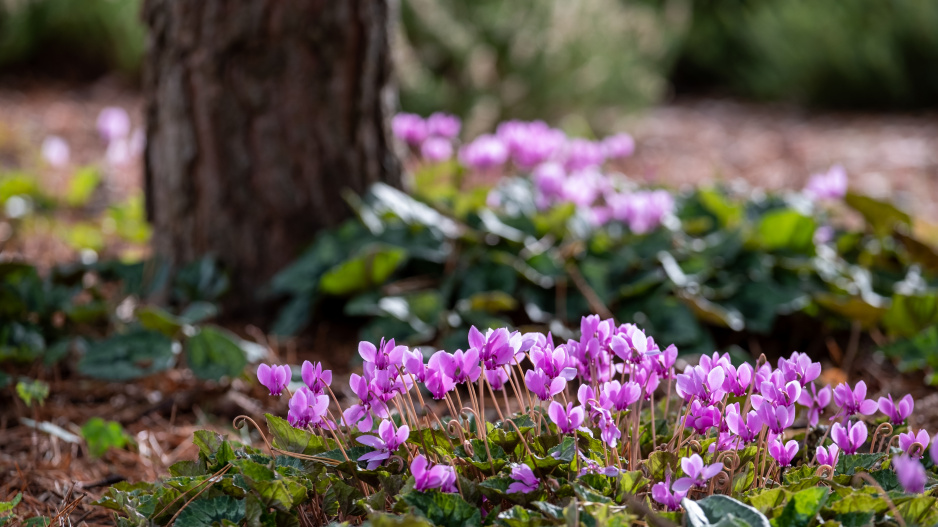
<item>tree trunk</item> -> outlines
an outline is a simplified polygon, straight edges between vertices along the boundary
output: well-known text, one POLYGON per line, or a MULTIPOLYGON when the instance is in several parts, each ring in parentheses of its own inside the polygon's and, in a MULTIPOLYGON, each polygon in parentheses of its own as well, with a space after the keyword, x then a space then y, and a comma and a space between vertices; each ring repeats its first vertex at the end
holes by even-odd
POLYGON ((390 86, 390 0, 146 0, 143 14, 150 31, 144 78, 148 141, 145 157, 145 185, 148 216, 153 225, 153 251, 175 267, 209 254, 216 256, 231 274, 233 308, 250 308, 271 276, 291 261, 320 229, 337 224, 351 213, 341 196, 344 188, 360 193, 377 180, 400 187, 400 168, 392 150, 387 122, 393 95, 390 86))

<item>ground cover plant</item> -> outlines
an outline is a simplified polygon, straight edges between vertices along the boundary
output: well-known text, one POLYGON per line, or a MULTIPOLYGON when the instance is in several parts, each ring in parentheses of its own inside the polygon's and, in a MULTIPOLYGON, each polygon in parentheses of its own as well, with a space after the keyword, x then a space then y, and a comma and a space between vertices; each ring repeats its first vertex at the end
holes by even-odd
MULTIPOLYGON (((865 383, 818 386, 822 366, 797 351, 777 362, 733 363, 728 355, 715 353, 677 370, 678 349, 660 343, 634 325, 592 315, 582 318, 580 338, 555 343, 552 334, 471 328, 461 350, 426 353, 385 340, 358 344, 364 370, 348 381, 355 397, 341 406, 332 389, 332 372, 308 361, 296 372, 286 365, 259 365, 256 376, 274 397, 290 397, 287 419, 267 414, 266 449, 252 448, 209 432, 196 433, 199 460, 178 462, 164 482, 115 485, 99 503, 120 512, 120 525, 177 524, 324 524, 334 521, 380 525, 628 525, 640 520, 652 525, 833 525, 932 525, 938 522, 938 497, 934 497, 938 449, 928 432, 905 426, 916 405, 911 396, 867 399, 865 383)), ((250 418, 240 417, 235 426, 258 426, 250 418)))
MULTIPOLYGON (((306 253, 272 281, 271 292, 287 299, 273 332, 293 335, 325 311, 341 307, 347 317, 363 317, 362 339, 395 338, 408 344, 431 344, 454 350, 470 326, 485 327, 539 325, 567 339, 581 317, 594 312, 634 321, 688 353, 706 353, 735 342, 750 348, 747 335, 785 335, 774 352, 799 348, 815 355, 826 351, 818 332, 869 334, 870 344, 902 359, 902 369, 933 371, 938 362, 932 343, 938 316, 938 254, 915 234, 915 220, 888 203, 850 192, 848 175, 839 166, 814 176, 805 189, 773 193, 731 184, 679 190, 657 188, 626 177, 617 169, 621 159, 631 154, 635 143, 624 133, 599 140, 573 138, 540 122, 505 122, 495 131, 459 145, 459 120, 439 113, 425 119, 405 113, 394 120, 395 134, 411 148, 414 196, 378 184, 367 195, 348 197, 358 216, 336 229, 322 233, 306 253)), ((857 351, 834 349, 842 355, 857 351)))

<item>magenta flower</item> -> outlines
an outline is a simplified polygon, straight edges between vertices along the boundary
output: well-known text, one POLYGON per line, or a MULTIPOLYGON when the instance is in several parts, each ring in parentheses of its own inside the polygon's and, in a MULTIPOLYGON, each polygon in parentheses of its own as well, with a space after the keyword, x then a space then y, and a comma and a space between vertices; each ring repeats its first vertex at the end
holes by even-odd
POLYGON ((402 360, 405 372, 414 376, 417 381, 421 382, 425 382, 426 378, 426 367, 424 363, 424 357, 422 352, 418 349, 411 350, 405 350, 402 360))
POLYGON ((780 436, 769 442, 768 448, 769 453, 778 463, 780 467, 789 467, 799 449, 798 441, 790 440, 783 445, 781 436, 780 436))
POLYGON ((510 121, 499 124, 496 134, 508 146, 515 164, 524 169, 529 169, 554 157, 566 143, 566 136, 562 131, 551 128, 545 123, 541 121, 530 122, 514 121, 510 121))
POLYGON ((722 420, 722 415, 717 408, 710 406, 702 405, 699 401, 695 400, 691 405, 690 410, 685 421, 685 426, 693 429, 699 434, 703 435, 714 426, 719 426, 722 420))
POLYGON ((420 145, 427 137, 429 132, 426 121, 418 115, 407 113, 398 113, 392 118, 391 125, 393 135, 399 139, 404 141, 413 146, 420 145))
POLYGON ((820 362, 813 362, 808 355, 796 352, 793 352, 789 359, 783 359, 779 361, 779 367, 785 377, 786 381, 796 380, 803 386, 805 386, 819 377, 822 370, 820 362))
POLYGON ((456 474, 454 468, 450 466, 439 464, 430 467, 429 463, 426 457, 422 454, 414 457, 410 466, 411 472, 415 479, 414 489, 423 492, 438 489, 444 492, 449 492, 454 493, 458 491, 456 484, 456 474))
POLYGON ((566 385, 566 379, 562 377, 557 377, 552 379, 541 370, 526 370, 524 379, 526 386, 542 401, 552 400, 554 396, 562 391, 566 385))
POLYGON ((694 397, 706 404, 714 404, 723 398, 725 393, 722 387, 726 374, 723 368, 719 367, 706 371, 702 365, 688 366, 683 373, 676 376, 676 393, 687 401, 694 397))
MULTIPOLYGON (((493 369, 498 366, 510 365, 515 355, 515 350, 512 346, 512 339, 507 329, 501 328, 494 330, 490 330, 484 335, 472 325, 468 335, 469 348, 467 352, 474 352, 477 357, 476 363, 479 359, 484 363, 486 368, 493 369)), ((523 343, 518 341, 519 348, 524 347, 523 343)))
POLYGON ((638 401, 642 394, 642 390, 639 384, 630 381, 623 384, 616 380, 605 383, 601 388, 599 401, 601 406, 608 408, 612 408, 620 412, 625 410, 631 405, 638 401))
POLYGON ((70 157, 70 149, 68 143, 62 138, 58 136, 50 135, 43 140, 40 150, 42 159, 51 166, 55 168, 62 168, 68 164, 70 157))
POLYGON ((530 349, 530 356, 535 368, 541 371, 550 378, 562 377, 568 381, 573 380, 576 376, 576 368, 571 366, 571 361, 565 346, 561 345, 554 348, 548 344, 544 346, 536 346, 530 349))
POLYGON ((425 382, 425 386, 431 394, 434 399, 441 400, 445 398, 445 395, 454 389, 456 384, 451 378, 442 371, 428 368, 425 382))
POLYGON ((548 162, 538 165, 533 171, 532 176, 534 183, 540 194, 540 198, 544 200, 539 206, 544 209, 549 205, 552 199, 562 196, 562 194, 566 173, 563 167, 558 163, 552 162, 548 162))
POLYGON ((458 136, 460 131, 461 125, 460 119, 456 116, 440 112, 435 112, 426 119, 427 130, 430 135, 448 139, 452 139, 458 136))
POLYGON ((304 428, 310 425, 318 427, 327 426, 332 429, 332 423, 328 423, 324 418, 329 402, 328 396, 324 395, 317 395, 313 393, 306 387, 301 387, 291 398, 289 402, 288 421, 294 428, 304 428))
POLYGON ((644 332, 632 325, 626 325, 627 328, 625 332, 613 336, 611 342, 611 349, 617 356, 627 363, 636 365, 641 364, 649 353, 654 354, 658 352, 657 347, 652 339, 646 336, 644 332))
POLYGON ((672 490, 670 479, 670 474, 666 474, 665 481, 655 484, 652 488, 651 494, 653 499, 665 507, 670 511, 679 511, 681 502, 686 495, 687 490, 682 491, 672 490))
POLYGON ((676 491, 686 493, 690 488, 695 486, 699 488, 705 487, 708 481, 723 469, 723 463, 719 462, 709 465, 704 465, 703 459, 697 454, 692 455, 681 459, 681 467, 686 476, 675 481, 672 488, 676 491))
POLYGON ((843 426, 839 423, 834 423, 831 428, 830 434, 833 441, 839 446, 841 450, 847 454, 854 454, 862 447, 866 440, 868 435, 868 430, 866 424, 861 421, 852 424, 848 422, 847 426, 843 426))
POLYGON ((479 170, 487 169, 502 165, 507 161, 509 154, 507 146, 499 139, 495 135, 479 135, 476 139, 460 148, 459 155, 459 159, 462 164, 472 169, 479 170))
POLYGON ((878 407, 877 403, 870 399, 866 399, 867 388, 865 382, 860 380, 852 391, 847 383, 841 383, 833 391, 834 401, 841 409, 837 416, 851 417, 857 414, 870 415, 874 413, 878 407))
POLYGON ((925 485, 927 481, 927 474, 921 462, 906 455, 895 456, 892 461, 892 466, 903 489, 908 493, 919 494, 924 492, 925 485))
POLYGON ((405 443, 409 435, 409 427, 405 425, 400 427, 395 432, 393 423, 389 420, 384 420, 379 424, 378 431, 378 436, 368 435, 363 435, 356 438, 358 442, 375 449, 375 451, 360 456, 359 460, 368 462, 367 469, 372 470, 381 465, 383 461, 389 458, 401 445, 405 443))
POLYGON ((539 484, 539 480, 534 474, 531 468, 525 464, 517 464, 512 467, 511 477, 514 481, 508 486, 507 493, 528 493, 537 490, 539 484))
POLYGON ((708 452, 712 454, 713 453, 719 451, 721 452, 740 448, 740 441, 738 437, 726 431, 721 431, 718 435, 715 442, 711 443, 708 448, 708 452))
POLYGON ((678 353, 677 347, 673 344, 670 344, 667 348, 657 355, 650 357, 650 360, 653 367, 659 378, 668 379, 673 376, 673 369, 678 353))
POLYGON ((389 417, 387 406, 372 388, 371 381, 365 377, 357 374, 351 374, 349 382, 349 386, 359 398, 360 402, 347 408, 343 413, 344 422, 349 426, 357 425, 359 431, 366 432, 372 430, 374 417, 385 418, 389 417))
POLYGON ((797 380, 793 380, 786 383, 784 376, 780 372, 776 371, 770 376, 768 380, 761 383, 760 390, 761 396, 753 396, 753 406, 758 408, 762 403, 763 399, 775 406, 793 406, 800 396, 802 392, 802 386, 797 380))
POLYGON ((601 144, 588 140, 580 138, 571 139, 567 144, 566 151, 565 167, 570 171, 579 170, 596 167, 602 164, 605 160, 605 154, 601 144))
POLYGON ((838 461, 840 450, 836 444, 826 448, 822 446, 818 446, 816 450, 816 458, 819 465, 828 465, 832 467, 836 467, 838 461))
POLYGON ((770 404, 762 404, 757 411, 757 415, 764 425, 768 427, 769 431, 777 435, 783 433, 784 430, 793 424, 795 416, 795 412, 794 408, 783 406, 774 406, 770 404))
POLYGON ((439 356, 440 364, 444 373, 452 379, 457 384, 461 384, 469 382, 475 382, 483 372, 479 358, 479 352, 473 348, 467 351, 457 350, 451 354, 445 353, 433 356, 435 357, 439 356))
POLYGON ((803 389, 797 402, 808 409, 808 418, 810 426, 817 426, 820 415, 827 407, 831 403, 832 394, 830 386, 826 384, 819 392, 815 384, 811 383, 803 389))
POLYGON ((292 377, 291 371, 289 365, 271 366, 264 364, 259 364, 257 371, 257 377, 260 383, 269 389, 270 395, 275 396, 280 396, 289 383, 292 377))
POLYGON ((744 396, 749 389, 752 381, 753 373, 753 367, 747 363, 744 363, 737 368, 731 365, 732 364, 723 366, 726 376, 722 386, 724 391, 738 397, 744 396))
POLYGON ((510 370, 508 366, 500 366, 494 369, 485 369, 484 374, 493 391, 501 391, 508 380, 510 376, 510 370))
POLYGON ((930 437, 925 429, 920 429, 917 433, 913 433, 911 430, 898 435, 900 449, 905 453, 916 458, 921 458, 929 445, 930 437), (921 451, 916 455, 914 456, 910 449, 917 444, 921 446, 921 451))
POLYGON ((938 434, 932 440, 932 445, 930 451, 931 457, 936 466, 938 463, 938 434))
POLYGON ((834 165, 825 173, 815 174, 811 176, 805 188, 805 193, 811 198, 817 200, 837 200, 843 198, 846 194, 848 185, 846 171, 841 165, 834 165))
POLYGON ((651 396, 660 384, 660 381, 656 372, 652 368, 648 367, 644 363, 635 370, 634 381, 641 387, 644 400, 650 400, 651 396))
POLYGON ((639 191, 628 194, 618 194, 611 199, 607 199, 612 207, 612 216, 617 220, 627 223, 632 232, 639 235, 649 233, 659 226, 665 218, 674 211, 674 200, 670 193, 664 190, 656 190, 654 191, 639 191))
POLYGON ((316 361, 315 366, 309 361, 304 361, 301 370, 302 381, 308 386, 312 393, 317 394, 323 394, 328 386, 330 386, 332 381, 332 374, 331 370, 324 370, 321 363, 316 361))
POLYGON ((585 418, 585 412, 582 406, 574 407, 572 402, 568 404, 566 408, 558 402, 554 401, 550 405, 548 409, 548 414, 553 423, 557 426, 561 433, 565 434, 569 434, 580 428, 585 418))
POLYGON ((100 112, 96 123, 98 132, 104 141, 108 143, 120 139, 125 138, 130 134, 131 126, 131 121, 129 115, 123 108, 117 107, 107 107, 100 112))
POLYGON ((746 416, 740 415, 738 409, 735 405, 728 408, 725 419, 728 429, 735 434, 745 443, 750 443, 754 441, 762 430, 763 425, 756 411, 751 410, 746 416))
POLYGON ((891 395, 879 398, 878 405, 880 411, 888 417, 894 426, 899 426, 912 414, 914 407, 914 400, 910 393, 900 400, 898 404, 894 403, 891 395))
POLYGON ((401 365, 406 347, 404 346, 396 346, 393 338, 388 341, 382 338, 377 349, 371 342, 361 341, 358 348, 360 355, 366 363, 373 363, 377 369, 382 370, 401 365))
POLYGON ((429 162, 434 163, 446 161, 452 158, 454 150, 452 143, 447 139, 439 137, 430 137, 423 142, 420 147, 420 153, 422 158, 429 162))
POLYGON ((628 133, 621 133, 607 137, 602 142, 602 147, 606 158, 611 159, 617 159, 629 157, 633 154, 635 147, 635 141, 628 133))

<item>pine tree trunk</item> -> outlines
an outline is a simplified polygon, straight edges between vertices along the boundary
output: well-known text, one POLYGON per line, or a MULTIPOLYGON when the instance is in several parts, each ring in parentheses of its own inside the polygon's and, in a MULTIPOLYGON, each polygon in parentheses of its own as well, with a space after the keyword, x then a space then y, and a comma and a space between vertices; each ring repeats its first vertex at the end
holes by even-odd
POLYGON ((392 151, 387 122, 393 95, 390 89, 390 0, 146 0, 143 14, 150 31, 144 79, 148 141, 145 158, 145 182, 148 214, 154 227, 153 245, 156 255, 178 266, 211 253, 231 272, 233 308, 253 306, 260 288, 299 253, 319 229, 335 225, 351 213, 341 196, 345 188, 359 193, 378 180, 400 187, 400 167, 392 151))

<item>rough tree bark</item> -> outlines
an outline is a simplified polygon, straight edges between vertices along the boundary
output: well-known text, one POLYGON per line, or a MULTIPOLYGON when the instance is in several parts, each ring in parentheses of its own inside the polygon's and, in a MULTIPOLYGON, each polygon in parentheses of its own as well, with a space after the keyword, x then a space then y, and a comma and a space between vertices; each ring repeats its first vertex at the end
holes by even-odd
POLYGON ((392 150, 387 121, 394 92, 390 92, 390 0, 146 0, 143 14, 150 31, 144 78, 148 141, 145 157, 145 184, 148 214, 154 227, 153 251, 175 267, 208 254, 214 255, 231 271, 233 308, 251 307, 259 288, 277 271, 292 260, 319 228, 334 225, 350 214, 340 193, 346 188, 360 193, 377 180, 401 186, 400 168, 392 150))

